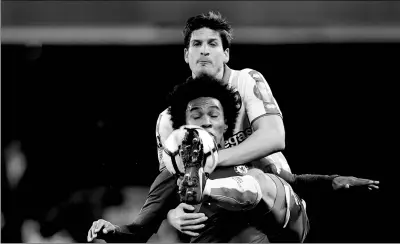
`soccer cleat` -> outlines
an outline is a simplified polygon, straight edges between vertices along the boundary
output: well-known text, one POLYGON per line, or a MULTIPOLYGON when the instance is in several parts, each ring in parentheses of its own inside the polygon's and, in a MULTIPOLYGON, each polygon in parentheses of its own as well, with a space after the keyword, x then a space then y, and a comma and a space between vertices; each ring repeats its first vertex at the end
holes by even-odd
POLYGON ((203 198, 203 193, 205 185, 207 178, 204 172, 204 167, 205 157, 203 148, 203 144, 198 132, 196 129, 186 128, 186 130, 179 153, 183 163, 185 172, 184 171, 183 179, 180 186, 180 201, 192 205, 200 204, 203 198))

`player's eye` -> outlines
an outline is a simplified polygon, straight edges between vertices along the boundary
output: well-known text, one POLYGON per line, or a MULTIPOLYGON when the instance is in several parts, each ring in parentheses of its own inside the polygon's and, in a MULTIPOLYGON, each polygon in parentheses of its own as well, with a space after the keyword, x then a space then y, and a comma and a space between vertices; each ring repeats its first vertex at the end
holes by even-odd
POLYGON ((193 41, 192 46, 200 46, 200 42, 194 42, 193 41))
POLYGON ((197 119, 201 118, 201 116, 199 115, 192 115, 192 118, 196 120, 197 119))
POLYGON ((212 113, 211 112, 210 117, 215 118, 216 118, 220 115, 217 113, 212 113))
POLYGON ((217 47, 217 43, 215 42, 211 42, 210 45, 211 46, 215 47, 216 45, 217 47))

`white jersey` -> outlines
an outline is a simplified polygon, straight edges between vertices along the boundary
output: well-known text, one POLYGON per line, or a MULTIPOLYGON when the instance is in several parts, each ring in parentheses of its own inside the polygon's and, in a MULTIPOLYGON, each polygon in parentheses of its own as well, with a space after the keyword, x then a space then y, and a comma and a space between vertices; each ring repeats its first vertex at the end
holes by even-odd
MULTIPOLYGON (((226 65, 223 80, 236 90, 241 101, 241 106, 234 130, 233 131, 233 136, 225 139, 225 148, 237 146, 253 133, 252 124, 255 120, 263 116, 274 115, 282 116, 281 110, 273 96, 270 88, 261 73, 251 69, 235 70, 231 69, 226 65)), ((159 115, 156 127, 156 133, 158 152, 158 157, 160 165, 160 170, 165 167, 162 158, 163 143, 174 130, 167 109, 166 109, 159 115)), ((281 152, 277 152, 266 157, 267 161, 274 163, 278 170, 282 168, 287 171, 291 172, 290 168, 285 158, 281 152)))

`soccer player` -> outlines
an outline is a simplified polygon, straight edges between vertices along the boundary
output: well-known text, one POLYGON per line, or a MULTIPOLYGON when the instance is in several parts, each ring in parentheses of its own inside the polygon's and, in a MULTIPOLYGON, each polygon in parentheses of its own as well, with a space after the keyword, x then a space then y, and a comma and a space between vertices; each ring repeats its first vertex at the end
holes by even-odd
MULTIPOLYGON (((243 165, 240 169, 232 167, 221 167, 210 175, 211 180, 198 180, 195 175, 192 180, 186 174, 191 171, 185 171, 185 178, 181 183, 180 190, 185 193, 185 189, 193 188, 188 184, 184 184, 186 178, 188 182, 205 182, 204 186, 199 184, 200 194, 204 192, 205 200, 203 204, 205 212, 217 207, 208 206, 214 204, 227 210, 243 210, 250 209, 257 205, 256 209, 248 213, 250 223, 263 233, 258 233, 257 240, 267 239, 264 233, 268 233, 268 238, 289 242, 303 242, 309 228, 304 203, 294 192, 291 187, 283 178, 285 178, 294 183, 293 179, 305 185, 316 186, 327 189, 338 189, 345 183, 355 179, 360 183, 365 182, 370 188, 378 188, 373 181, 351 177, 315 175, 301 175, 297 177, 284 170, 265 174, 261 171, 254 168, 253 164, 259 162, 255 161, 247 166, 243 165)), ((171 166, 173 161, 166 158, 174 154, 170 150, 176 151, 180 144, 181 155, 187 155, 186 151, 196 150, 196 156, 186 159, 187 164, 202 164, 204 156, 198 154, 199 150, 190 143, 194 133, 191 128, 177 129, 184 124, 200 126, 212 135, 220 146, 224 143, 224 134, 229 133, 229 127, 236 118, 238 102, 235 98, 235 93, 228 85, 212 78, 202 76, 176 87, 171 97, 170 110, 171 119, 175 130, 165 143, 166 147, 164 155, 168 170, 172 173, 178 175, 177 171, 183 167, 171 166)), ((208 213, 213 224, 208 224, 200 233, 200 237, 196 237, 191 241, 200 242, 214 242, 222 240, 228 236, 232 225, 228 223, 224 225, 219 224, 220 218, 235 219, 236 215, 219 209, 213 213, 208 213)), ((244 242, 254 241, 254 239, 248 239, 244 242)))
MULTIPOLYGON (((241 100, 238 119, 231 133, 226 134, 225 149, 219 152, 219 166, 239 165, 266 157, 264 161, 271 162, 275 165, 278 171, 284 169, 290 172, 290 168, 282 154, 278 151, 284 149, 284 130, 281 112, 268 85, 260 73, 252 69, 236 70, 230 69, 226 64, 229 60, 229 50, 232 37, 232 29, 220 15, 211 12, 205 15, 196 16, 189 19, 184 30, 184 39, 185 43, 184 60, 188 63, 194 77, 204 73, 214 76, 237 90, 237 97, 241 100)), ((110 223, 103 220, 96 221, 89 232, 87 240, 91 240, 99 234, 112 230, 110 237, 119 242, 127 241, 134 242, 146 242, 158 229, 162 221, 166 217, 169 210, 174 208, 178 205, 176 193, 177 189, 175 178, 166 170, 162 159, 163 143, 173 130, 172 124, 167 109, 160 114, 157 122, 156 133, 160 166, 160 174, 152 185, 146 202, 138 216, 132 224, 117 228, 110 223)), ((196 224, 186 231, 179 226, 179 230, 186 234, 198 236, 193 230, 203 227, 200 223, 207 219, 204 213, 185 213, 181 211, 183 215, 176 217, 176 221, 185 218, 189 218, 194 221, 187 221, 187 224, 196 224)), ((175 216, 178 211, 183 210, 184 205, 180 204, 173 212, 175 216)), ((232 169, 240 172, 242 165, 232 169)))
MULTIPOLYGON (((205 180, 202 174, 199 179, 195 173, 190 177, 185 177, 181 182, 180 190, 185 193, 193 187, 186 183, 197 182, 198 195, 205 195, 200 211, 208 212, 209 222, 201 231, 199 236, 192 238, 191 242, 228 242, 235 236, 234 228, 246 229, 249 222, 263 232, 258 233, 257 239, 266 240, 266 233, 279 230, 277 233, 281 234, 282 230, 287 230, 284 235, 287 240, 298 242, 303 242, 308 230, 308 219, 300 198, 295 194, 288 183, 273 174, 264 174, 261 170, 252 168, 250 164, 249 169, 243 167, 241 172, 231 167, 222 167, 209 177, 214 179, 205 180), (236 213, 229 212, 255 208, 246 215, 242 212, 236 213), (239 218, 241 223, 230 224, 225 221, 239 221, 235 218, 239 218), (199 184, 204 181, 204 185, 199 184)), ((175 129, 185 124, 199 126, 203 128, 213 136, 221 148, 224 143, 224 135, 229 129, 228 123, 233 126, 238 114, 238 100, 233 89, 229 89, 229 85, 207 75, 202 75, 176 87, 171 97, 170 112, 172 122, 175 129)), ((197 155, 186 159, 196 162, 185 162, 192 164, 197 168, 202 161, 201 149, 193 148, 190 141, 184 145, 178 141, 183 136, 175 136, 183 130, 175 130, 165 143, 167 147, 171 142, 173 146, 180 145, 181 155, 192 154, 190 150, 195 150, 197 155), (184 152, 189 149, 189 153, 184 152)), ((167 163, 167 169, 172 173, 177 174, 176 169, 180 168, 167 163)), ((164 162, 171 162, 166 156, 164 162)), ((171 155, 170 149, 164 149, 171 155)), ((200 140, 196 138, 196 143, 200 140)))
MULTIPOLYGON (((206 185, 201 187, 201 195, 204 191, 205 200, 200 210, 208 214, 210 221, 201 231, 199 236, 192 238, 191 242, 227 242, 236 236, 236 232, 246 231, 246 239, 240 239, 244 242, 257 241, 265 242, 269 239, 300 242, 304 240, 308 231, 308 221, 305 211, 304 203, 293 191, 289 184, 284 180, 272 174, 265 174, 249 165, 249 167, 244 166, 239 170, 232 167, 221 167, 212 173, 206 185), (255 205, 255 209, 246 213, 233 213, 229 211, 252 209, 255 205), (237 221, 236 225, 231 224, 232 219, 237 221), (247 223, 253 225, 248 228, 247 223)), ((224 142, 223 134, 232 132, 228 125, 234 125, 239 109, 236 105, 240 103, 234 91, 228 88, 228 85, 207 76, 201 76, 193 80, 178 86, 172 94, 170 111, 173 128, 176 129, 185 124, 201 126, 212 135, 221 147, 224 142)), ((119 241, 124 240, 128 241, 130 237, 134 237, 134 233, 125 227, 121 228, 115 226, 110 223, 106 223, 105 230, 117 230, 114 238, 119 241)), ((309 175, 319 181, 314 183, 328 186, 327 182, 331 183, 330 187, 335 186, 334 179, 341 178, 344 182, 351 180, 347 177, 309 175)), ((292 174, 281 169, 288 175, 292 174)), ((363 180, 354 178, 359 181, 363 180)))

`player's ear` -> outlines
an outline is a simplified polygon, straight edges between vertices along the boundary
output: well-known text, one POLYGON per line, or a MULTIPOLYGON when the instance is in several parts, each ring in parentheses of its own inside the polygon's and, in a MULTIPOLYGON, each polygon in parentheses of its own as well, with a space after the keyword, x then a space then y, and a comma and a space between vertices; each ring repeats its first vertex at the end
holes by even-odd
POLYGON ((224 132, 225 134, 228 129, 229 128, 227 124, 227 119, 224 119, 225 126, 224 127, 224 132))
POLYGON ((224 62, 225 64, 229 62, 230 56, 230 49, 228 48, 226 48, 224 52, 225 58, 224 62))
POLYGON ((189 63, 188 53, 188 49, 186 48, 184 48, 184 59, 186 63, 189 63))

